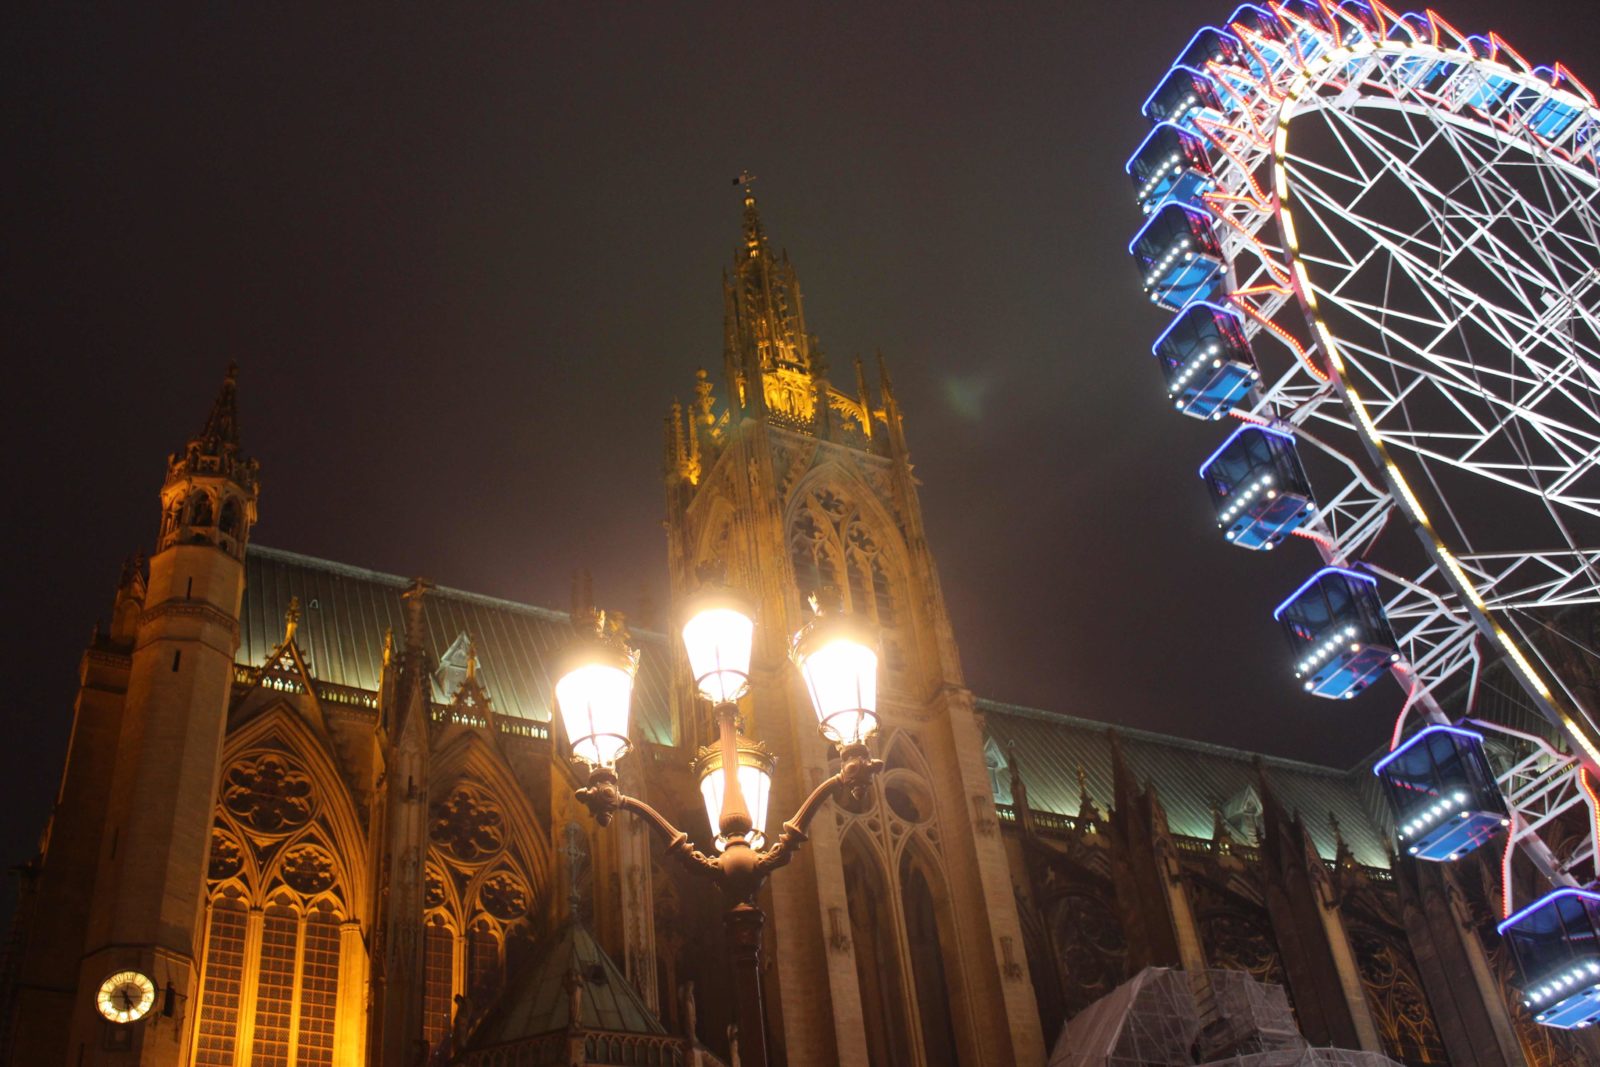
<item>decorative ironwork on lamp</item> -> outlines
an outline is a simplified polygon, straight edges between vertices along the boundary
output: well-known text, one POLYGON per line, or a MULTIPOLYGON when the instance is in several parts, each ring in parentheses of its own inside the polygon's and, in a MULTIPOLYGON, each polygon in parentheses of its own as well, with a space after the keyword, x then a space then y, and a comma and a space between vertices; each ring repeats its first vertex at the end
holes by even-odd
POLYGON ((726 905, 724 919, 737 980, 742 1060, 750 1067, 766 1067, 766 1049, 760 986, 759 950, 764 916, 754 899, 772 871, 787 864, 807 838, 806 830, 824 802, 841 789, 859 798, 884 763, 872 758, 866 740, 877 726, 877 634, 869 625, 848 616, 819 614, 792 639, 791 654, 805 681, 823 737, 839 747, 840 770, 812 790, 769 847, 764 830, 775 760, 763 744, 739 735, 738 701, 749 691, 755 614, 748 600, 717 584, 708 584, 684 603, 682 634, 698 694, 716 708, 719 741, 701 751, 695 765, 709 820, 717 832, 715 857, 695 850, 688 836, 647 803, 620 792, 614 764, 628 749, 628 709, 638 657, 618 625, 608 629, 601 614, 592 634, 581 635, 568 650, 556 691, 575 757, 589 765, 587 784, 575 794, 603 827, 623 809, 641 819, 666 842, 666 853, 693 873, 717 881, 726 905))

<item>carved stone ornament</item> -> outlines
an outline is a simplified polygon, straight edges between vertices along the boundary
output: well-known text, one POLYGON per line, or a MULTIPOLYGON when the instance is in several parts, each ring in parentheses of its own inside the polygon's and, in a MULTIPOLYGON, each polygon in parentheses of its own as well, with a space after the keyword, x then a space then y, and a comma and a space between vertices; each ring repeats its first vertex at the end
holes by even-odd
POLYGON ((430 813, 430 839, 454 859, 470 864, 484 861, 501 851, 504 845, 503 816, 488 799, 476 791, 463 786, 457 786, 445 800, 433 804, 430 813))
POLYGON ((270 753, 239 761, 226 772, 221 790, 223 806, 250 829, 260 833, 272 835, 288 833, 303 825, 310 819, 312 811, 312 784, 308 775, 282 754, 270 753))
POLYGON ((499 920, 510 922, 520 918, 526 914, 530 903, 528 888, 517 876, 507 871, 498 871, 487 878, 481 889, 480 898, 484 910, 499 920))
POLYGON ((435 864, 429 863, 425 867, 424 901, 425 908, 430 909, 440 908, 445 904, 447 897, 445 887, 445 879, 443 874, 435 864))
POLYGON ((236 876, 243 869, 243 848, 240 842, 231 834, 220 828, 214 828, 212 837, 208 867, 208 878, 216 882, 236 876))
POLYGON ((310 845, 298 845, 286 854, 281 868, 284 881, 294 890, 305 895, 312 895, 325 891, 334 885, 336 879, 332 858, 320 848, 310 845))

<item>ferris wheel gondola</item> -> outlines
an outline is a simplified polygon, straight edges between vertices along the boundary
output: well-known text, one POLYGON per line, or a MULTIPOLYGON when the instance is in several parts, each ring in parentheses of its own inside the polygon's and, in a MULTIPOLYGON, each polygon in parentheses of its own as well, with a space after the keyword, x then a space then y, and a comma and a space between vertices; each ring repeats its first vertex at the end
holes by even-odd
MULTIPOLYGON (((1200 469, 1225 539, 1258 550, 1298 538, 1314 546, 1324 565, 1277 609, 1305 692, 1349 700, 1387 671, 1406 694, 1388 757, 1376 766, 1393 806, 1397 847, 1417 858, 1448 862, 1504 835, 1504 909, 1512 917, 1511 857, 1525 854, 1561 894, 1600 875, 1600 725, 1535 639, 1558 610, 1600 603, 1600 117, 1594 96, 1564 66, 1533 67, 1496 34, 1465 36, 1434 12, 1399 13, 1379 3, 1292 0, 1239 7, 1222 26, 1204 27, 1187 43, 1141 109, 1152 127, 1126 166, 1144 220, 1130 246, 1150 301, 1174 316, 1153 347, 1175 410, 1200 420, 1241 422, 1200 469), (1546 727, 1476 715, 1484 668, 1500 662, 1546 727), (1586 807, 1591 830, 1579 845, 1556 850, 1546 841, 1553 821, 1586 807)), ((1600 984, 1593 998, 1539 1015, 1549 1025, 1581 1025, 1600 1017, 1600 984)), ((1519 914, 1535 925, 1551 921, 1536 904, 1519 914)))

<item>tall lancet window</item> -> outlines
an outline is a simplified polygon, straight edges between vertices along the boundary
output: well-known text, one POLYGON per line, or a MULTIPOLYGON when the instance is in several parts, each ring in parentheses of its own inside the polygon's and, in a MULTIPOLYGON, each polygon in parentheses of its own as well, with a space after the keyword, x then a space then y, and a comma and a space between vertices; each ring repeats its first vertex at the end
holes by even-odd
POLYGON ((344 872, 352 865, 330 843, 336 840, 328 794, 318 788, 299 755, 281 748, 264 747, 236 756, 223 772, 209 858, 208 897, 194 1058, 197 1067, 333 1067, 340 977, 343 965, 343 926, 350 909, 344 872))
POLYGON ((952 998, 955 922, 949 906, 941 860, 939 821, 922 754, 909 734, 896 730, 886 739, 886 770, 875 782, 876 797, 868 804, 847 804, 841 847, 860 995, 867 1023, 869 1062, 875 1067, 951 1067, 960 1062, 961 1034, 968 1025, 963 1006, 952 998))
POLYGON ((908 851, 902 857, 900 875, 902 904, 924 1054, 924 1063, 929 1067, 953 1067, 958 1062, 955 1036, 952 1027, 948 978, 945 969, 939 915, 925 866, 908 851))
POLYGON ((906 998, 892 897, 886 887, 882 866, 871 845, 858 834, 846 834, 841 846, 852 940, 871 1067, 910 1067, 914 1062, 906 1020, 906 998))
POLYGON ((872 619, 888 629, 898 624, 893 568, 870 521, 858 507, 832 488, 820 487, 805 494, 791 520, 789 541, 797 588, 802 600, 815 593, 824 604, 872 619))

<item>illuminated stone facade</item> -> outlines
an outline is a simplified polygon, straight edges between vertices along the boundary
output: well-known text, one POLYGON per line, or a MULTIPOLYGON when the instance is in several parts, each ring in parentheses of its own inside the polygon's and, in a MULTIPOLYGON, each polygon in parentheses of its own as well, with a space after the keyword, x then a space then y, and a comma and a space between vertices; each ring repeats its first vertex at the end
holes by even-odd
MULTIPOLYGON (((41 856, 24 868, 17 955, 5 994, 4 1050, 11 1064, 404 1067, 426 1063, 714 1063, 728 1060, 732 1006, 716 899, 669 864, 636 824, 600 829, 571 796, 578 781, 551 726, 553 655, 571 633, 568 615, 245 544, 255 515, 256 471, 240 450, 231 374, 205 427, 169 464, 156 555, 125 569, 108 628, 86 650, 67 768, 41 856), (94 990, 116 968, 140 968, 158 989, 153 1010, 136 1024, 110 1024, 94 1012, 94 990)), ((1368 773, 1306 766, 979 700, 965 687, 911 470, 903 416, 887 372, 853 367, 848 390, 836 386, 806 323, 795 269, 772 250, 747 189, 741 241, 726 279, 723 380, 699 372, 692 401, 667 419, 665 476, 670 584, 676 602, 713 569, 758 599, 760 625, 746 725, 780 757, 772 809, 781 820, 829 770, 829 758, 785 651, 813 593, 883 627, 881 774, 869 798, 818 818, 803 856, 774 877, 766 893, 768 1022, 776 1062, 801 1065, 1042 1064, 1063 1022, 1147 966, 1238 970, 1285 986, 1306 1038, 1420 1064, 1584 1063, 1597 1049, 1556 1038, 1506 1009, 1490 866, 1392 863, 1368 773)), ((688 761, 712 728, 671 637, 636 628, 643 654, 623 783, 704 841, 710 837, 688 761)))

